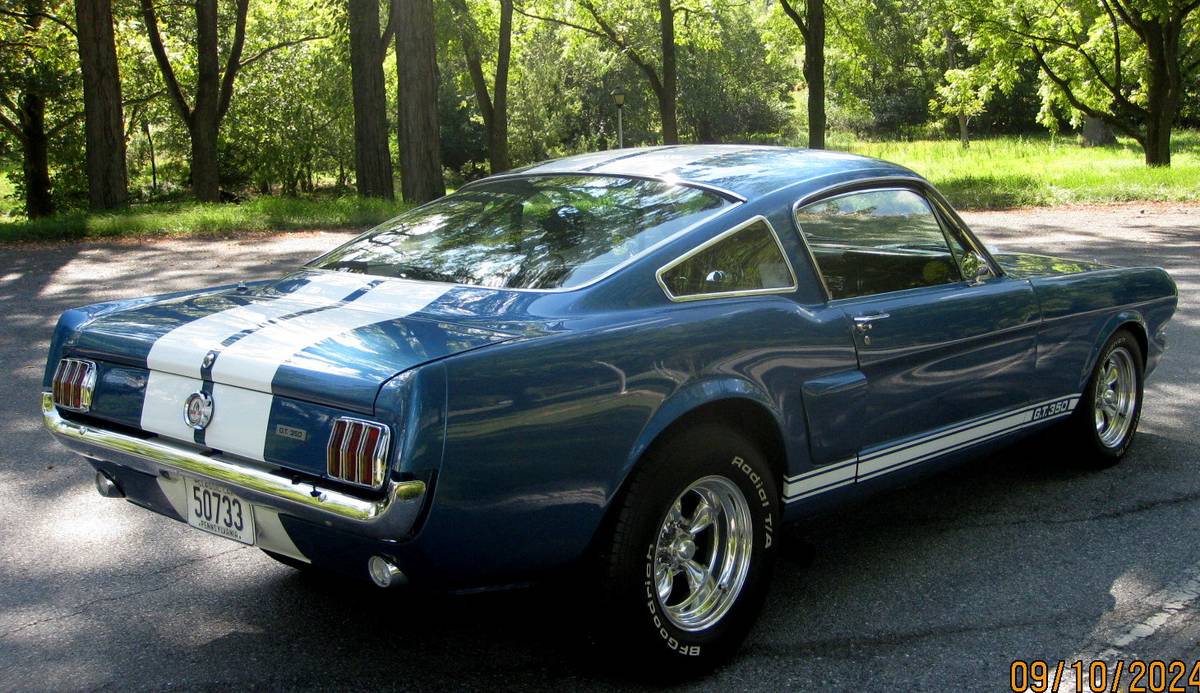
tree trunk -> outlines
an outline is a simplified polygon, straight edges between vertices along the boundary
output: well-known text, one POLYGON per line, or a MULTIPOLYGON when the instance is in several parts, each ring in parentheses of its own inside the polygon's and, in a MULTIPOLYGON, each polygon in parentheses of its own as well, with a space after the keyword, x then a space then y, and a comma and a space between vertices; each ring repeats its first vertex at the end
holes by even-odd
POLYGON ((380 55, 379 4, 377 0, 349 0, 349 28, 354 117, 355 149, 355 175, 358 194, 365 197, 394 198, 393 171, 388 142, 387 105, 384 71, 380 55))
POLYGON ((240 68, 249 0, 237 0, 233 40, 227 55, 224 75, 221 74, 218 41, 218 15, 217 0, 195 0, 197 68, 195 106, 189 106, 176 77, 160 35, 153 0, 140 0, 142 15, 151 47, 173 108, 187 126, 191 142, 191 182, 194 196, 200 201, 215 202, 220 201, 220 192, 217 147, 220 123, 231 102, 235 78, 240 68))
POLYGON ((143 122, 143 131, 147 140, 149 151, 150 162, 152 175, 152 190, 153 194, 157 195, 159 191, 158 186, 156 157, 153 138, 148 121, 143 122))
POLYGON ((188 127, 191 146, 191 184, 194 196, 201 202, 220 202, 220 190, 218 168, 217 128, 214 124, 202 123, 198 117, 194 123, 188 127))
POLYGON ((1086 115, 1084 115, 1081 131, 1081 144, 1085 147, 1092 147, 1113 145, 1117 143, 1117 139, 1111 127, 1101 119, 1086 115))
POLYGON ((83 83, 87 172, 90 206, 93 211, 125 206, 128 201, 125 140, 121 91, 113 29, 111 0, 75 0, 79 52, 83 83))
POLYGON ((22 96, 20 102, 20 123, 23 134, 21 139, 23 148, 23 167, 26 214, 31 218, 45 217, 53 214, 55 210, 51 194, 51 185, 49 173, 48 138, 45 126, 45 114, 46 102, 43 95, 27 90, 22 96))
POLYGON ((1171 163, 1171 147, 1172 125, 1169 120, 1164 122, 1162 118, 1156 117, 1153 113, 1147 125, 1146 141, 1143 143, 1145 162, 1148 166, 1157 167, 1169 167, 1171 163))
POLYGON ((1148 65, 1146 138, 1143 144, 1146 165, 1156 167, 1168 167, 1171 163, 1171 152, 1170 145, 1173 125, 1182 99, 1182 83, 1179 50, 1179 29, 1169 26, 1150 24, 1145 31, 1148 65))
POLYGON ((512 0, 500 0, 501 10, 499 31, 492 120, 489 130, 489 163, 493 174, 509 170, 511 166, 509 154, 508 135, 507 93, 510 62, 513 6, 512 0))
POLYGON ((393 0, 396 23, 396 53, 398 92, 398 122, 402 194, 405 202, 422 203, 441 197, 445 192, 440 153, 436 52, 436 38, 432 0, 393 0))
POLYGON ((674 26, 674 9, 670 0, 659 0, 659 8, 662 68, 662 88, 657 94, 662 125, 662 135, 664 144, 678 144, 679 140, 677 120, 677 65, 674 26))
POLYGON ((808 88, 808 99, 807 103, 809 139, 808 146, 814 149, 824 149, 826 132, 824 54, 825 31, 824 0, 806 0, 807 28, 805 39, 804 75, 808 88))
POLYGON ((501 9, 494 89, 494 99, 490 92, 483 70, 483 61, 476 34, 477 28, 471 18, 465 0, 457 0, 451 4, 459 16, 460 33, 464 56, 475 93, 478 107, 487 133, 489 163, 492 174, 511 169, 507 139, 508 133, 507 92, 511 50, 511 36, 513 5, 512 0, 500 0, 501 9))
POLYGON ((220 71, 218 45, 218 13, 216 0, 196 0, 195 7, 197 26, 197 48, 198 66, 196 99, 189 128, 192 156, 192 186, 195 197, 202 202, 219 202, 220 192, 217 147, 219 120, 219 91, 220 71))
MULTIPOLYGON (((947 58, 947 70, 956 70, 958 65, 957 56, 955 52, 956 40, 953 34, 948 28, 944 33, 945 41, 945 50, 947 58)), ((963 149, 969 149, 970 143, 969 139, 968 124, 969 118, 959 113, 956 117, 958 126, 960 143, 963 149)))

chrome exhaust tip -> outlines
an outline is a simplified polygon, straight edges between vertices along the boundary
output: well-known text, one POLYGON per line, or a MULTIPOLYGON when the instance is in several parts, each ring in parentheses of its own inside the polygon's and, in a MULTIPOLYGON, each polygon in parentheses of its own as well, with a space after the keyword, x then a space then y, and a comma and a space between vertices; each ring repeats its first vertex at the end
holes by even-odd
POLYGON ((407 578, 399 568, 389 560, 376 554, 368 560, 368 571, 373 582, 380 588, 385 588, 407 584, 407 578))
POLYGON ((95 476, 95 485, 98 492, 101 496, 108 498, 124 498, 125 494, 117 484, 110 478, 102 472, 98 471, 95 476))

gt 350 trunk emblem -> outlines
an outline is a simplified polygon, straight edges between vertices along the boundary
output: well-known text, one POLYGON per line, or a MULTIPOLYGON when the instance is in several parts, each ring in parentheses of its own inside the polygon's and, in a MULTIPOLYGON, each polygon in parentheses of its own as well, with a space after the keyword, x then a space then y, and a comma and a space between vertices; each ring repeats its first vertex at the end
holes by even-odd
POLYGON ((214 402, 211 396, 201 391, 189 395, 185 402, 185 423, 195 430, 203 430, 210 424, 214 410, 214 402))

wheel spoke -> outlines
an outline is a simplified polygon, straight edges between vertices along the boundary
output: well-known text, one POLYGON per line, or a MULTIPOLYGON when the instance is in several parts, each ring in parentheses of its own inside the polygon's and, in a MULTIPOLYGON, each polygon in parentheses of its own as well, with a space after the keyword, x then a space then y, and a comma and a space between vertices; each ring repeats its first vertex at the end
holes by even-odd
POLYGON ((713 524, 715 517, 715 512, 713 507, 707 498, 702 496, 694 511, 691 519, 686 526, 686 531, 693 536, 694 536, 713 524))
POLYGON ((1110 361, 1107 365, 1104 381, 1105 389, 1112 389, 1118 380, 1119 378, 1119 373, 1115 364, 1110 361))
POLYGON ((662 603, 666 603, 673 590, 674 584, 674 578, 677 573, 674 568, 661 562, 656 565, 656 584, 657 596, 662 603))
POLYGON ((676 523, 678 525, 682 525, 685 521, 682 512, 682 497, 677 499, 672 507, 670 512, 669 521, 676 523))
POLYGON ((717 583, 711 572, 694 560, 683 561, 682 567, 692 594, 679 606, 684 609, 693 610, 702 607, 717 594, 717 583))

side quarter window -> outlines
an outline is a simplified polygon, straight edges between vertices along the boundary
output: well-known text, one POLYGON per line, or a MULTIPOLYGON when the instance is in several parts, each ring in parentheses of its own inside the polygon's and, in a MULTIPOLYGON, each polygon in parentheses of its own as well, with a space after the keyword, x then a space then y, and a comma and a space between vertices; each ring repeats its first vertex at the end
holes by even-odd
POLYGON ((795 289, 797 281, 772 228, 764 218, 758 217, 719 236, 708 244, 683 256, 659 271, 659 279, 671 298, 692 299, 731 294, 774 293, 795 289))
POLYGON ((888 189, 852 193, 820 201, 796 210, 796 221, 809 246, 831 299, 847 298, 957 282, 962 279, 959 266, 940 224, 926 200, 914 191, 903 189, 888 189))

